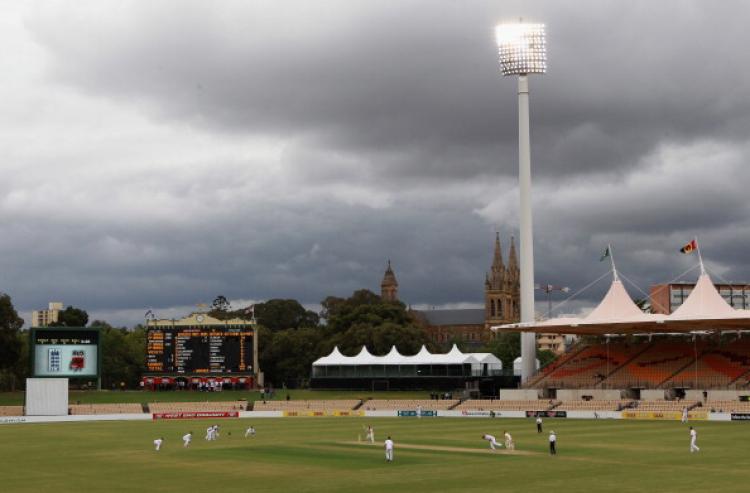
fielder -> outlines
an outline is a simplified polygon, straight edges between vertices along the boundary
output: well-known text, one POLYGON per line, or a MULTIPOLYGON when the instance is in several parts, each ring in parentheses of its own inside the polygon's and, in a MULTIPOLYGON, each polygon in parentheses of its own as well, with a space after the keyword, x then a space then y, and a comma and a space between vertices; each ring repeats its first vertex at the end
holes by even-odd
POLYGON ((385 446, 385 453, 386 461, 388 462, 392 462, 393 460, 394 443, 389 435, 388 437, 384 444, 385 446))
POLYGON ((691 453, 700 451, 700 448, 696 445, 697 435, 697 431, 692 427, 690 427, 690 451, 691 453))
POLYGON ((251 424, 247 429, 245 433, 245 437, 246 439, 249 435, 251 437, 255 437, 256 433, 256 431, 255 429, 251 424))
POLYGON ((213 426, 209 426, 206 430, 206 433, 205 440, 209 441, 213 439, 212 437, 213 435, 213 426))
POLYGON ((161 438, 156 439, 153 441, 155 448, 156 451, 159 451, 161 446, 163 442, 163 437, 159 437, 161 438))
POLYGON ((683 423, 687 423, 688 421, 688 411, 687 407, 684 407, 682 411, 681 422, 683 423))
POLYGON ((543 422, 541 416, 538 416, 536 420, 537 432, 538 433, 542 433, 543 431, 543 425, 542 427, 543 422))
POLYGON ((416 416, 417 418, 421 418, 422 413, 422 409, 421 405, 418 405, 416 411, 416 416))
POLYGON ((493 435, 486 434, 482 436, 482 439, 487 440, 489 443, 491 450, 495 451, 497 446, 498 447, 502 447, 502 444, 498 443, 493 435))
POLYGON ((556 435, 554 431, 550 431, 549 440, 549 445, 550 455, 556 455, 556 435))
POLYGON ((183 442, 183 447, 186 448, 188 448, 192 440, 192 431, 190 431, 190 432, 182 437, 184 444, 183 442))
POLYGON ((511 434, 506 431, 504 431, 505 447, 509 450, 515 450, 515 445, 513 440, 511 434))
POLYGON ((371 444, 374 444, 375 442, 374 434, 374 430, 371 425, 368 425, 367 429, 366 436, 367 441, 371 444))

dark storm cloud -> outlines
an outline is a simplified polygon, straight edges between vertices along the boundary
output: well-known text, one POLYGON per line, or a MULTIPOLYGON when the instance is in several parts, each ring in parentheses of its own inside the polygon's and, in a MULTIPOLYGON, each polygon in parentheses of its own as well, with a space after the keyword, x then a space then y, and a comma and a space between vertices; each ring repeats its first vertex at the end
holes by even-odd
POLYGON ((306 4, 231 4, 225 12, 200 2, 175 4, 139 5, 107 18, 44 12, 28 22, 41 44, 50 51, 53 75, 85 91, 144 105, 152 114, 222 131, 305 137, 305 145, 367 159, 371 174, 380 179, 425 177, 452 179, 491 172, 514 173, 516 130, 514 80, 498 76, 492 29, 497 20, 514 19, 519 12, 548 22, 550 74, 532 79, 532 98, 535 168, 540 175, 567 176, 593 172, 610 173, 629 166, 664 139, 687 140, 700 135, 742 140, 747 134, 750 89, 748 69, 737 62, 748 35, 740 19, 749 7, 730 1, 708 9, 700 2, 597 2, 577 3, 575 8, 556 2, 533 3, 453 2, 402 2, 398 8, 361 2, 335 2, 312 17, 306 4))
MULTIPOLYGON (((607 271, 597 260, 607 243, 614 243, 620 270, 643 289, 684 272, 694 260, 675 253, 684 242, 699 234, 713 272, 736 279, 750 279, 745 253, 750 237, 746 193, 750 124, 750 69, 741 61, 749 37, 745 24, 750 8, 742 2, 442 2, 408 1, 391 4, 343 1, 321 4, 309 2, 162 2, 43 4, 25 14, 23 24, 34 45, 23 50, 40 70, 19 78, 0 112, 5 179, 0 181, 0 280, 24 309, 44 306, 51 298, 88 308, 104 317, 126 317, 144 307, 186 307, 221 294, 238 301, 290 296, 310 305, 364 287, 377 291, 387 257, 393 261, 404 302, 425 305, 481 303, 495 229, 502 232, 506 256, 509 236, 517 230, 517 124, 515 80, 499 76, 492 30, 497 22, 523 17, 548 23, 549 74, 531 78, 532 146, 537 281, 581 288, 607 271)), ((561 310, 577 310, 590 304, 607 288, 604 280, 561 310)))

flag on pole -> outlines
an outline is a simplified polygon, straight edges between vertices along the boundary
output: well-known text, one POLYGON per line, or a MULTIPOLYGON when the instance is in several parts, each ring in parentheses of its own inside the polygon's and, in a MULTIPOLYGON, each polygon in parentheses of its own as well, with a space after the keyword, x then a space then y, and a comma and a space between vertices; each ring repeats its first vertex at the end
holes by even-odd
POLYGON ((600 262, 611 256, 610 247, 608 246, 603 253, 600 258, 600 262))
POLYGON ((680 252, 684 254, 689 254, 691 253, 698 248, 697 240, 695 239, 694 239, 680 249, 680 252))

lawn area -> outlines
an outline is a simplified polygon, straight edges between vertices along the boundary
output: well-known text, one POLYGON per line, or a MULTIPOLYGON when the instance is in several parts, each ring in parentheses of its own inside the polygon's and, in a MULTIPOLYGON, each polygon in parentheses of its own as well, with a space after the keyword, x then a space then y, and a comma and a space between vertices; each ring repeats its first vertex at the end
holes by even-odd
MULTIPOLYGON (((186 402, 246 400, 253 401, 260 400, 260 391, 225 391, 219 392, 171 391, 158 392, 140 391, 69 391, 69 404, 108 403, 138 403, 161 402, 186 402)), ((339 399, 364 399, 370 397, 380 399, 429 399, 429 391, 376 391, 339 391, 317 390, 279 390, 274 393, 273 400, 284 400, 289 393, 291 399, 300 400, 339 399)), ((0 394, 0 406, 7 405, 24 405, 24 392, 5 392, 0 394)))
POLYGON ((106 492, 128 491, 193 492, 431 492, 623 492, 748 491, 747 445, 750 441, 750 423, 696 422, 701 453, 689 454, 688 426, 675 422, 546 419, 545 428, 557 431, 559 455, 551 458, 547 452, 547 434, 537 434, 533 420, 519 419, 401 418, 279 418, 271 419, 221 419, 222 437, 213 443, 202 440, 206 427, 216 421, 167 421, 0 425, 0 492, 106 492), (492 453, 479 435, 490 433, 500 437, 506 429, 515 436, 518 454, 492 453), (385 463, 381 442, 389 433, 396 443, 395 463, 385 463), (378 446, 357 443, 367 423, 374 425, 378 446), (179 437, 191 429, 196 439, 190 448, 184 449, 179 437), (258 429, 257 437, 245 439, 242 432, 251 423, 258 429), (160 435, 166 439, 162 450, 155 453, 151 442, 160 435))

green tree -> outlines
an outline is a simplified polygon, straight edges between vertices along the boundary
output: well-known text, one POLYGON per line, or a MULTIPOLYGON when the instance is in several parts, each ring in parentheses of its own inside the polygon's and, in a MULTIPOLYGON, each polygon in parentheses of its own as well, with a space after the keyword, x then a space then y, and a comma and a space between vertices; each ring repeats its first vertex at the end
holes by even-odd
POLYGON ((0 384, 5 388, 15 388, 15 371, 20 359, 22 355, 22 346, 20 330, 24 323, 23 319, 19 317, 14 307, 10 296, 6 294, 0 294, 0 384))
POLYGON ((305 309, 297 300, 289 299, 272 299, 262 303, 256 304, 254 308, 255 317, 258 323, 264 327, 272 331, 277 331, 287 329, 310 328, 319 326, 319 317, 315 312, 305 309))
POLYGON ((50 327, 85 327, 88 323, 89 318, 88 314, 85 310, 73 307, 74 306, 68 306, 59 313, 58 321, 49 324, 50 327))
POLYGON ((494 339, 487 344, 483 350, 492 353, 502 361, 504 369, 512 369, 514 360, 520 356, 520 333, 514 332, 499 332, 494 339))
POLYGON ((137 388, 142 374, 146 355, 146 342, 145 329, 140 325, 131 331, 125 328, 115 328, 105 321, 95 320, 91 325, 100 329, 100 346, 102 350, 102 382, 103 388, 120 388, 121 381, 128 388, 137 388))
POLYGON ((323 333, 315 328, 309 328, 289 329, 272 332, 266 328, 260 328, 259 343, 261 344, 260 365, 266 377, 266 383, 273 383, 276 387, 291 380, 302 383, 309 378, 312 364, 318 357, 318 348, 322 341, 323 333))
POLYGON ((226 312, 231 311, 231 305, 225 296, 220 295, 215 298, 212 304, 212 311, 217 311, 226 312))

